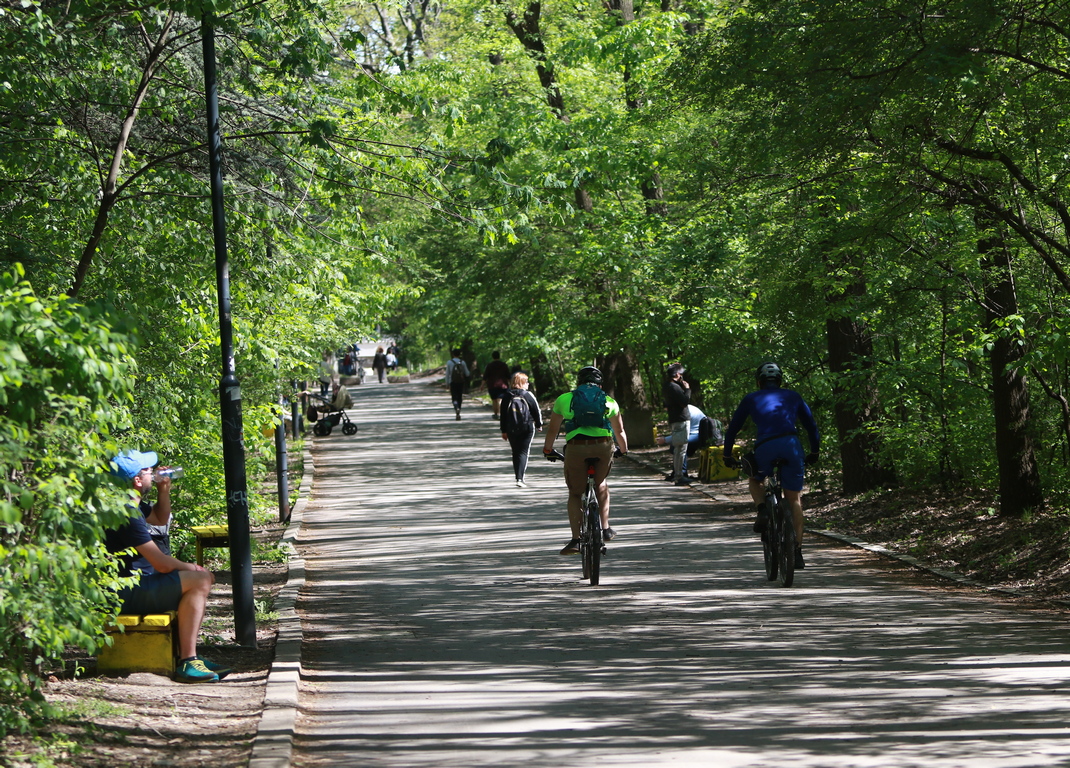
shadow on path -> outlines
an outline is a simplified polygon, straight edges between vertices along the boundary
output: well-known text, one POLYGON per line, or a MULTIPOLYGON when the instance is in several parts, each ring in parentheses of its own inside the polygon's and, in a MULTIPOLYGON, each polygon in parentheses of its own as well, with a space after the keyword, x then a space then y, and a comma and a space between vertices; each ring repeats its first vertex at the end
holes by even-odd
POLYGON ((579 560, 556 555, 568 535, 561 468, 533 458, 528 489, 514 488, 508 450, 486 408, 468 407, 456 423, 444 389, 419 383, 356 389, 358 435, 317 438, 315 496, 307 509, 299 544, 308 569, 299 607, 303 620, 302 677, 294 766, 628 766, 1046 766, 1070 763, 1070 730, 1063 725, 1070 703, 1064 693, 1070 668, 1064 630, 1058 615, 951 588, 858 550, 809 539, 807 567, 787 591, 764 580, 760 546, 736 507, 716 504, 692 491, 670 486, 648 471, 618 460, 611 476, 614 527, 620 535, 610 546, 599 588, 581 582, 579 560))

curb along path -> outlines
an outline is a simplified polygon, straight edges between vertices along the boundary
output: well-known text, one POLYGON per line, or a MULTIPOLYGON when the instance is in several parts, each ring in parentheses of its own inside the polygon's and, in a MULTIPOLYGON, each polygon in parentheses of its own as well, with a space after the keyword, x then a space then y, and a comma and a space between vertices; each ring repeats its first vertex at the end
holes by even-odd
POLYGON ((1058 615, 1006 604, 987 595, 937 588, 932 578, 835 542, 807 541, 807 567, 787 591, 765 581, 759 543, 735 507, 665 483, 645 468, 619 461, 611 477, 615 539, 603 564, 603 585, 594 589, 579 579, 579 561, 555 554, 568 537, 561 469, 533 456, 528 490, 513 487, 508 451, 486 409, 467 405, 462 422, 455 422, 444 389, 419 383, 356 388, 358 435, 315 439, 315 494, 305 507, 291 574, 303 578, 292 619, 280 621, 279 654, 269 679, 268 704, 250 765, 420 767, 621 765, 814 766, 1049 766, 1070 760, 1070 731, 1065 726, 1070 655, 1058 615), (300 642, 299 663, 284 647, 300 642))

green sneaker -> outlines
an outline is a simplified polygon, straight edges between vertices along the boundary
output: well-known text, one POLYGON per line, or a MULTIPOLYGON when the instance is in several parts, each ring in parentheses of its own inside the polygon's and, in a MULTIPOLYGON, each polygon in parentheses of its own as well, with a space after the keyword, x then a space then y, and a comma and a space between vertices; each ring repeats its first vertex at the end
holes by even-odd
POLYGON ((196 657, 181 662, 174 678, 177 682, 196 683, 201 683, 218 682, 220 679, 219 675, 207 668, 201 659, 196 657))
POLYGON ((217 674, 218 678, 221 680, 234 671, 233 668, 207 660, 199 656, 196 658, 209 670, 217 674))

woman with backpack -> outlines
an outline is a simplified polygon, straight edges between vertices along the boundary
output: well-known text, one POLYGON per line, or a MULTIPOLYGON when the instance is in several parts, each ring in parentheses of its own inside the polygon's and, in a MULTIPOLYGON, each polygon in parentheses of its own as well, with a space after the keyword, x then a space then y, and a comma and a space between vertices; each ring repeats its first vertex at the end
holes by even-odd
POLYGON ((524 372, 516 372, 511 378, 510 387, 502 396, 499 421, 503 440, 509 440, 512 453, 512 461, 517 487, 526 488, 525 477, 530 446, 537 431, 542 431, 542 416, 539 405, 533 394, 528 391, 529 377, 524 372))

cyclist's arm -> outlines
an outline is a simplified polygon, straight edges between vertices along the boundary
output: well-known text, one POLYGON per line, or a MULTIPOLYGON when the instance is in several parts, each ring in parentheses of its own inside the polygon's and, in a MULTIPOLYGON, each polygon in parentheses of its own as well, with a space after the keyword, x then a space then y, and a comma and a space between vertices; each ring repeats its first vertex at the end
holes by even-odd
POLYGON ((724 433, 724 443, 722 448, 724 457, 732 457, 735 438, 747 419, 748 413, 744 400, 737 408, 733 415, 727 428, 724 433))
POLYGON ((627 436, 624 429, 621 415, 618 413, 610 418, 610 425, 615 437, 617 445, 622 454, 626 454, 628 450, 627 436))
POLYGON ((808 435, 810 449, 810 453, 804 458, 807 465, 813 465, 817 463, 819 459, 820 441, 820 434, 813 415, 805 401, 801 401, 800 407, 798 411, 798 419, 802 424, 808 435))
POLYGON ((554 411, 552 414, 545 432, 543 454, 550 454, 553 450, 554 442, 564 420, 564 416, 554 411))

